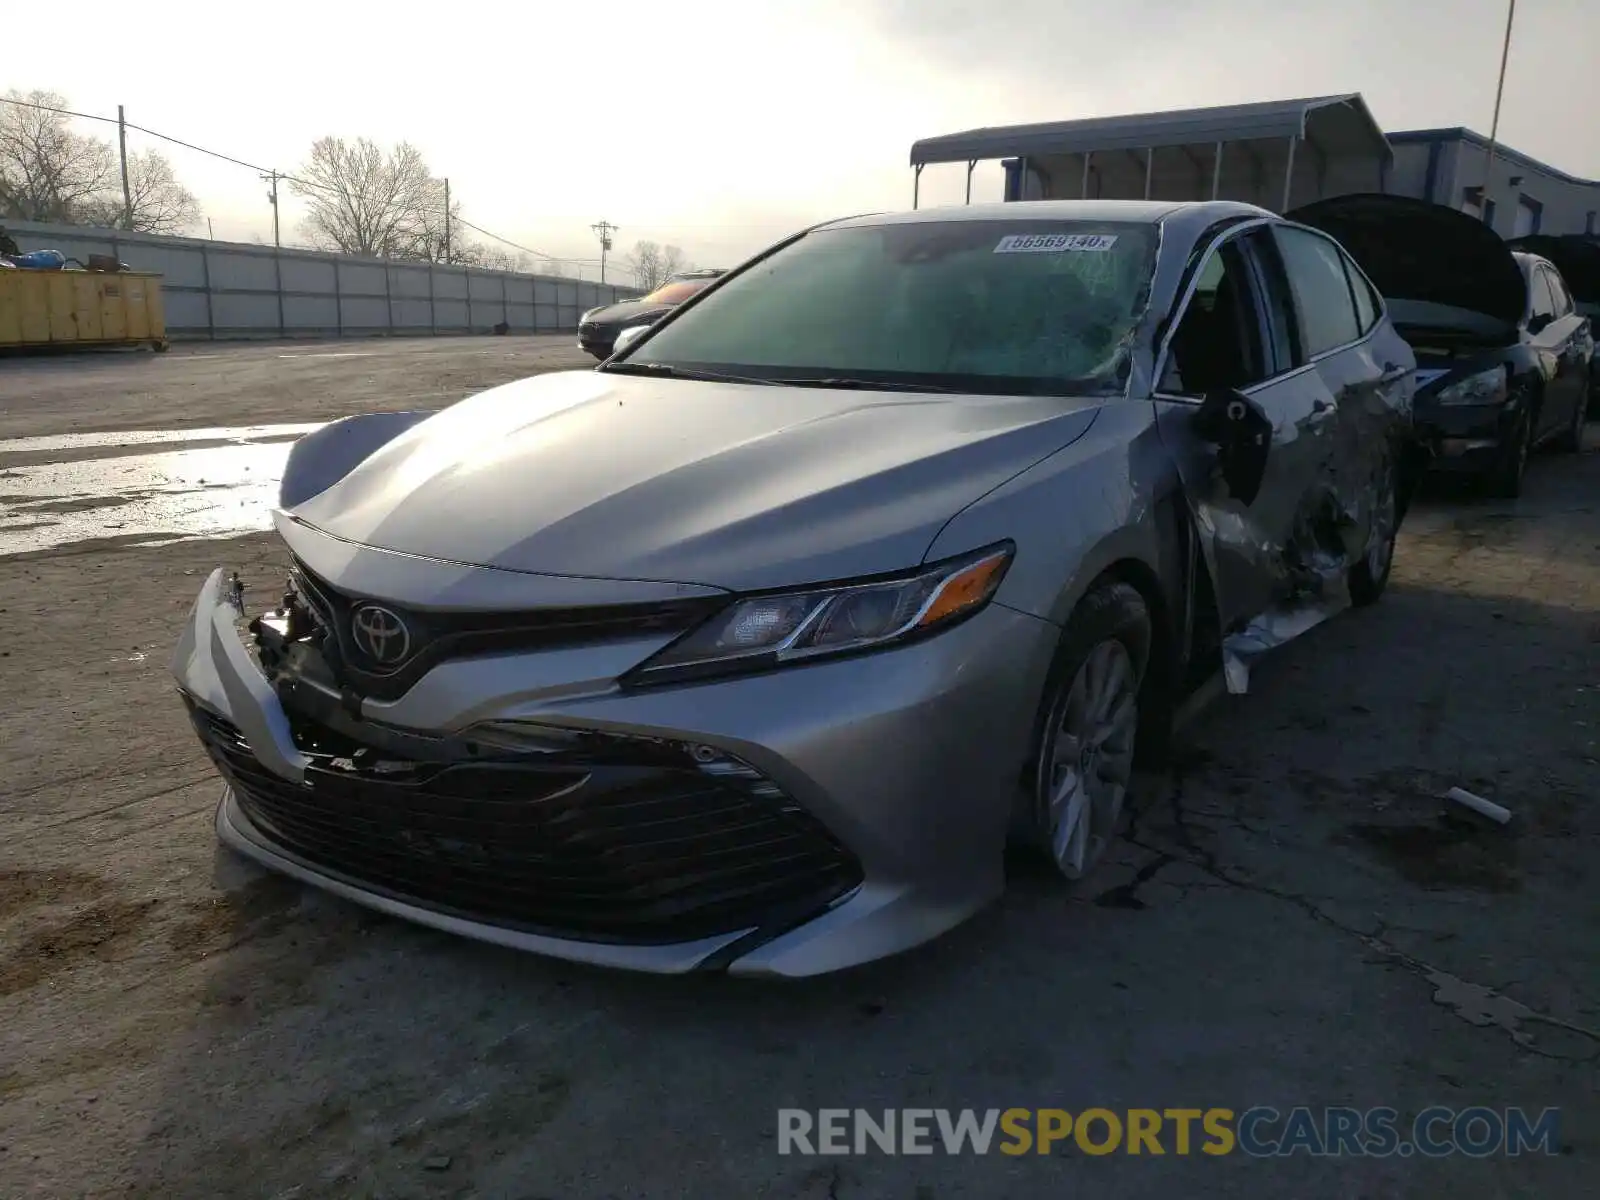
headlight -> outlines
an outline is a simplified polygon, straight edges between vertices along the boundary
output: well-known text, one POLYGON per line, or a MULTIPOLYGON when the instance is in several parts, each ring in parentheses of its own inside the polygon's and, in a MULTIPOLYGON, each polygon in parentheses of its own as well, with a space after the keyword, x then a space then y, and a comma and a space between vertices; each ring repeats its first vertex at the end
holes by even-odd
POLYGON ((1434 398, 1435 402, 1442 405, 1491 405, 1503 402, 1507 396, 1506 374, 1504 369, 1497 367, 1460 380, 1439 391, 1434 398))
POLYGON ((936 564, 899 577, 742 599, 661 651, 633 672, 637 682, 650 682, 671 675, 762 669, 797 660, 883 647, 945 627, 982 609, 995 594, 1012 558, 1015 549, 1007 543, 936 564))

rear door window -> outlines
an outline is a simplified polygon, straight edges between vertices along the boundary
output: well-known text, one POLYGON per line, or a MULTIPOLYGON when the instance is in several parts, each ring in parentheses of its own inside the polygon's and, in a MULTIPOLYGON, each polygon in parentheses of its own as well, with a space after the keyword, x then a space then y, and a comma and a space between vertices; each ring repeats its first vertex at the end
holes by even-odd
POLYGON ((1570 314, 1574 307, 1571 297, 1566 288, 1563 280, 1558 271, 1546 269, 1545 273, 1551 292, 1555 313, 1558 317, 1570 314))
POLYGON ((1297 310, 1302 358, 1308 359, 1356 340, 1361 335, 1362 325, 1341 251, 1331 240, 1298 228, 1278 226, 1274 233, 1297 310))
POLYGON ((1535 322, 1541 321, 1546 324, 1555 319, 1556 313, 1556 303, 1551 291, 1546 271, 1541 268, 1533 271, 1530 283, 1530 321, 1535 322))
POLYGON ((1370 331, 1376 323, 1379 315, 1379 303, 1374 289, 1347 255, 1342 255, 1347 274, 1355 301, 1360 331, 1363 335, 1370 331))

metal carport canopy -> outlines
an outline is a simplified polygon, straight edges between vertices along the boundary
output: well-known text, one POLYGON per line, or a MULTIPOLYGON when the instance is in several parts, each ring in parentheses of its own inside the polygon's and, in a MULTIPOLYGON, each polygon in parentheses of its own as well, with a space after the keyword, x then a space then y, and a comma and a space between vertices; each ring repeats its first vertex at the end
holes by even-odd
POLYGON ((969 169, 979 160, 1014 157, 1027 160, 1075 158, 1083 160, 1086 191, 1089 158, 1098 153, 1145 154, 1147 178, 1154 151, 1165 148, 1216 146, 1216 176, 1220 174, 1221 148, 1231 143, 1282 143, 1286 186, 1294 170, 1292 144, 1308 140, 1320 157, 1360 155, 1386 169, 1393 157, 1392 148, 1358 92, 1331 96, 1002 127, 988 127, 919 140, 911 148, 910 163, 919 172, 927 164, 967 162, 969 169))

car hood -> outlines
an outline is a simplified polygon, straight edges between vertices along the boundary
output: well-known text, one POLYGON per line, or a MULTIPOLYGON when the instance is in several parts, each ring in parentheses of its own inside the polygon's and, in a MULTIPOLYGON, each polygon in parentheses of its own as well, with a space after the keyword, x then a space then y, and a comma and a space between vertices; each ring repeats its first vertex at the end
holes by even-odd
POLYGON ((1540 256, 1556 267, 1575 300, 1587 304, 1600 303, 1600 240, 1579 235, 1530 235, 1512 240, 1510 244, 1513 249, 1540 256))
POLYGON ((911 394, 734 384, 573 372, 537 376, 488 391, 454 405, 396 437, 334 485, 289 511, 295 519, 347 541, 434 559, 545 574, 697 584, 741 590, 835 580, 910 567, 920 562, 942 525, 977 498, 1086 433, 1104 399, 911 394))
POLYGON ((1480 220, 1457 210, 1408 197, 1379 194, 1356 194, 1329 198, 1286 213, 1286 218, 1321 230, 1339 241, 1386 298, 1468 309, 1514 327, 1521 320, 1526 304, 1526 283, 1507 243, 1480 220))
POLYGON ((653 321, 668 312, 673 306, 653 303, 646 305, 637 300, 628 300, 604 307, 586 315, 584 319, 585 324, 591 323, 605 325, 618 324, 629 325, 646 321, 653 321))

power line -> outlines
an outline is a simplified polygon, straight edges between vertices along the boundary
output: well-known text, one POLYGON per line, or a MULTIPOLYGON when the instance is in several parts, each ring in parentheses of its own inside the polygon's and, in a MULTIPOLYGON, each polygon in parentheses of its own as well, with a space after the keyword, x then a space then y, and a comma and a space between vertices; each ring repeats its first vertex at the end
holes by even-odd
POLYGON ((115 124, 117 119, 94 114, 83 113, 8 97, 0 96, 0 103, 6 103, 37 110, 55 113, 83 119, 92 120, 115 124))
POLYGON ((463 226, 483 235, 494 239, 522 252, 554 261, 569 262, 583 261, 591 263, 595 260, 576 260, 568 258, 561 258, 543 251, 524 246, 480 227, 460 217, 455 217, 456 221, 463 226))
MULTIPOLYGON (((164 141, 196 151, 263 174, 271 173, 271 169, 247 162, 213 150, 208 149, 136 124, 129 121, 126 126, 164 141)), ((279 173, 280 178, 287 179, 291 177, 279 173)))
MULTIPOLYGON (((8 97, 0 97, 0 102, 59 115, 117 125, 140 132, 168 143, 182 147, 296 186, 308 192, 338 195, 337 188, 243 160, 138 124, 100 115, 8 97)), ((563 257, 519 243, 457 216, 451 216, 452 220, 477 233, 516 250, 551 262, 584 266, 605 265, 604 253, 600 259, 563 257)), ((277 224, 277 206, 274 200, 274 224, 277 224)))

